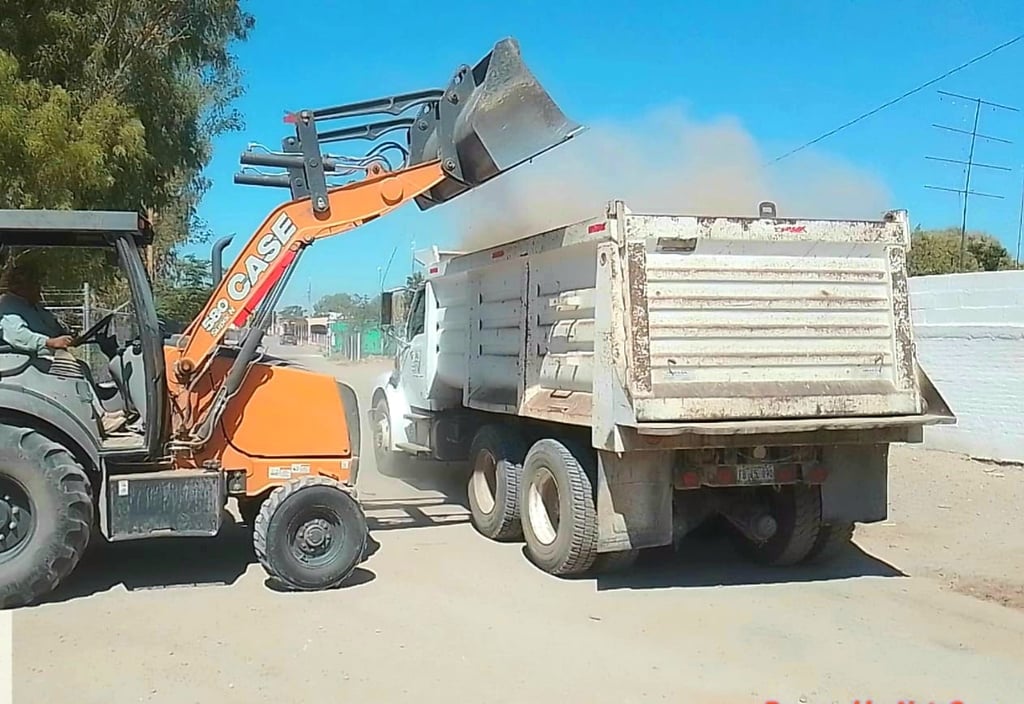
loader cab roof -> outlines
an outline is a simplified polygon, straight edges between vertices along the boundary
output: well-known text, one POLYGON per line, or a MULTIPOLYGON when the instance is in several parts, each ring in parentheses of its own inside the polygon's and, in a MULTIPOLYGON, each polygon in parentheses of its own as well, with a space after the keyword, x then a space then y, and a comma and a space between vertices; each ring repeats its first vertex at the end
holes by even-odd
POLYGON ((0 246, 107 248, 119 237, 129 236, 138 247, 152 244, 153 233, 149 222, 137 212, 111 211, 16 210, 0 210, 0 246))

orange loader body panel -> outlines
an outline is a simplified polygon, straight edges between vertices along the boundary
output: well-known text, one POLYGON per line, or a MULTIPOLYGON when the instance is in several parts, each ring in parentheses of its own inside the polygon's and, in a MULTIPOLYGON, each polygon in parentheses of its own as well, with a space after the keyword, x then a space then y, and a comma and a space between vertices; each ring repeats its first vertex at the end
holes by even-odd
MULTIPOLYGON (((179 453, 174 457, 177 467, 203 467, 216 462, 222 470, 246 470, 246 496, 256 496, 293 478, 321 475, 349 485, 354 483, 358 462, 358 409, 346 407, 341 384, 332 377, 285 364, 255 363, 250 369, 238 393, 229 403, 209 442, 194 453, 179 453)), ((233 360, 227 356, 214 359, 208 372, 195 386, 188 399, 193 408, 205 410, 218 386, 224 381, 233 360)), ((178 357, 178 350, 165 348, 168 361, 178 357)), ((347 404, 355 405, 355 396, 351 394, 347 404)))

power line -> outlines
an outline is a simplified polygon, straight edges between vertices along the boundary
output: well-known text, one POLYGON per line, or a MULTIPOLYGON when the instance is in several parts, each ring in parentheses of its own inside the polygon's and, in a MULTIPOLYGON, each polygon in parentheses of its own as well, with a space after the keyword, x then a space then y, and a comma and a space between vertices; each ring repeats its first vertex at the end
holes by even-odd
MULTIPOLYGON (((1024 233, 1024 176, 1022 176, 1021 199, 1016 254, 1015 264, 1018 269, 1020 268, 1021 254, 1021 247, 1022 233, 1024 233)), ((1024 175, 1024 165, 1022 165, 1021 170, 1024 175)))
POLYGON ((867 118, 872 116, 933 85, 958 72, 967 68, 1024 39, 1024 33, 1011 39, 928 81, 873 109, 866 112, 831 130, 771 160, 768 165, 774 164, 824 140, 867 118))

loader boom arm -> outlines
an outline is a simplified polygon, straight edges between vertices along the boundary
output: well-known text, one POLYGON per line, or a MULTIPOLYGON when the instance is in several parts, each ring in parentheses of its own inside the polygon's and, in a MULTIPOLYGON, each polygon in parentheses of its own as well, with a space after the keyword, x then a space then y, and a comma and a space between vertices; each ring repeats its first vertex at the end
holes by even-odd
POLYGON ((566 118, 521 61, 517 42, 507 37, 474 66, 460 65, 445 88, 417 91, 325 108, 289 113, 284 120, 294 128, 294 136, 285 137, 279 152, 254 144, 239 158, 244 170, 235 176, 235 183, 288 188, 292 198, 269 214, 223 277, 197 318, 189 326, 176 348, 168 352, 173 438, 170 451, 193 451, 205 445, 258 355, 258 349, 289 274, 303 250, 317 240, 352 230, 413 200, 423 210, 448 201, 568 140, 582 128, 566 118), (229 372, 210 400, 199 408, 199 389, 229 328, 248 323, 248 330, 229 372), (377 143, 362 155, 325 153, 321 147, 355 140, 377 143), (323 123, 380 114, 392 115, 395 119, 329 128, 323 123), (397 132, 405 138, 381 140, 397 132), (274 174, 259 169, 278 169, 274 174), (401 154, 400 165, 392 163, 401 154))
POLYGON ((354 182, 330 191, 328 212, 323 215, 315 214, 307 199, 288 202, 275 209, 255 232, 221 280, 202 311, 187 329, 173 369, 179 381, 185 382, 205 365, 231 325, 241 326, 256 309, 272 287, 295 261, 299 250, 320 239, 346 232, 389 212, 432 188, 445 178, 439 162, 434 161, 354 182))

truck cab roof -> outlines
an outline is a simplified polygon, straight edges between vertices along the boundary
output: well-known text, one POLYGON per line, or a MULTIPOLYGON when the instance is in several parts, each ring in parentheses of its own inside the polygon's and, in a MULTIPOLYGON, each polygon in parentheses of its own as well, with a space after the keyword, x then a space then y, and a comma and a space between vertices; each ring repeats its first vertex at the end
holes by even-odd
POLYGON ((138 247, 153 243, 153 233, 150 223, 139 213, 127 211, 4 210, 0 209, 0 244, 9 246, 72 247, 102 248, 111 246, 117 237, 129 235, 138 247))

